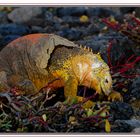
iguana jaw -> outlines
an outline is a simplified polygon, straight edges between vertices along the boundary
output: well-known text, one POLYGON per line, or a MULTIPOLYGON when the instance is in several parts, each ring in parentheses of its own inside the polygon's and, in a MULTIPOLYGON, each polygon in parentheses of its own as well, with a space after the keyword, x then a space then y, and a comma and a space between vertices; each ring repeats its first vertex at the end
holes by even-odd
POLYGON ((104 94, 108 96, 111 92, 112 88, 112 79, 110 74, 109 71, 104 71, 105 75, 104 74, 104 79, 101 80, 101 87, 104 93, 104 94))
POLYGON ((112 87, 112 79, 110 74, 108 70, 105 69, 99 73, 94 75, 94 77, 93 75, 94 79, 92 79, 91 89, 92 87, 95 91, 96 90, 97 93, 101 94, 105 94, 107 96, 111 93, 112 87))

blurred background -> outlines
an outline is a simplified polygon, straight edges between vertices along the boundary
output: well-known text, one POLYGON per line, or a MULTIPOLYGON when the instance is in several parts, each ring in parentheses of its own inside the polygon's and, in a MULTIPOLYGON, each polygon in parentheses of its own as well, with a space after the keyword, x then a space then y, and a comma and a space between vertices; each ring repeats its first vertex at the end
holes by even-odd
MULTIPOLYGON (((131 13, 135 11, 136 15, 136 17, 140 17, 140 8, 138 7, 32 7, 28 6, 20 7, 10 7, 0 6, 0 50, 6 45, 13 40, 19 37, 27 34, 36 33, 51 33, 59 35, 77 43, 79 43, 91 47, 94 51, 99 52, 102 54, 106 53, 106 45, 110 39, 117 38, 122 38, 122 36, 116 32, 107 28, 106 24, 102 22, 102 19, 105 18, 111 17, 116 20, 120 23, 124 23, 124 15, 127 14, 131 13)), ((106 59, 104 55, 104 59, 106 59)))
MULTIPOLYGON (((21 36, 32 33, 52 33, 68 38, 68 39, 73 41, 88 40, 95 37, 96 40, 98 34, 102 32, 102 31, 105 26, 100 20, 103 18, 112 16, 117 20, 120 22, 123 22, 124 18, 123 16, 126 14, 131 13, 134 11, 136 12, 136 16, 140 18, 140 8, 138 7, 31 7, 27 6, 21 7, 8 7, 0 6, 0 47, 4 46, 12 40, 21 36)), ((88 41, 87 45, 91 45, 92 41, 88 41)))

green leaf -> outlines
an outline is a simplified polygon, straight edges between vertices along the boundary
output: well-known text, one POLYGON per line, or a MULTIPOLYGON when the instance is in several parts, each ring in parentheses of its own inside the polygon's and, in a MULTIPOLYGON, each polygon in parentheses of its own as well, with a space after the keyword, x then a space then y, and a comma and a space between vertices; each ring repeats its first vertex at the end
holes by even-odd
POLYGON ((43 114, 42 117, 45 122, 46 122, 47 118, 46 114, 43 114))
POLYGON ((76 104, 78 102, 77 98, 72 98, 71 103, 72 104, 76 104))
POLYGON ((102 117, 106 117, 106 111, 104 111, 100 113, 101 118, 102 117))
POLYGON ((88 109, 87 112, 87 116, 89 117, 93 115, 93 110, 92 109, 88 109))
POLYGON ((111 127, 109 122, 107 118, 105 121, 105 131, 107 132, 111 132, 111 127))

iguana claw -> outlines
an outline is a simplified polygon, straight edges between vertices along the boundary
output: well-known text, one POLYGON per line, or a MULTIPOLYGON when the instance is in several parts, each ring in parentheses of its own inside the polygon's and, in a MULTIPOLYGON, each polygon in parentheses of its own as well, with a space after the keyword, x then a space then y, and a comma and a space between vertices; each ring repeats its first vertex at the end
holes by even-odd
POLYGON ((119 92, 112 90, 113 91, 109 94, 108 99, 110 101, 123 101, 123 97, 122 96, 119 92))

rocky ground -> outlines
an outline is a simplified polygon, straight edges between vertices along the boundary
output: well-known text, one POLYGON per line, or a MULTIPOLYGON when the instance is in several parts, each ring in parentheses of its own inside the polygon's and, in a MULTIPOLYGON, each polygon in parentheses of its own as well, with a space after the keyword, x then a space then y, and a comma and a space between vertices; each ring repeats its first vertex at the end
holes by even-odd
MULTIPOLYGON (((0 50, 6 45, 13 40, 27 34, 36 33, 51 33, 59 35, 77 43, 91 47, 95 53, 100 52, 102 57, 108 64, 110 63, 108 57, 109 55, 111 62, 111 67, 119 65, 127 66, 126 63, 129 58, 133 55, 135 55, 135 58, 140 56, 139 44, 132 40, 126 36, 108 27, 102 20, 104 18, 112 17, 120 23, 124 23, 124 16, 135 11, 135 16, 140 18, 140 8, 132 7, 111 7, 104 8, 102 7, 27 7, 0 7, 0 50), (110 41, 114 40, 113 41, 113 46, 108 53, 108 46, 110 41)), ((127 132, 140 133, 140 77, 135 75, 140 73, 139 65, 140 67, 139 61, 135 65, 134 69, 129 69, 126 72, 127 76, 122 75, 117 76, 115 75, 121 68, 112 69, 113 84, 115 90, 119 91, 123 97, 123 102, 114 102, 110 103, 109 118, 110 123, 111 121, 111 132, 127 132), (132 77, 132 74, 136 76, 132 77)), ((27 129, 28 125, 24 125, 28 122, 23 122, 22 118, 18 118, 20 122, 13 127, 12 124, 18 122, 11 122, 6 120, 3 123, 4 114, 0 113, 0 132, 17 132, 27 132, 31 131, 38 132, 89 132, 105 132, 102 126, 97 129, 88 123, 85 128, 84 122, 79 125, 74 126, 69 122, 69 126, 62 126, 66 123, 63 122, 64 118, 64 114, 58 114, 57 118, 63 118, 59 120, 63 125, 61 126, 57 122, 57 126, 51 126, 51 128, 47 127, 47 129, 38 127, 37 125, 33 131, 32 127, 27 129)), ((75 122, 75 118, 68 118, 70 122, 75 122)), ((70 108, 68 113, 75 114, 70 108)), ((61 99, 62 97, 58 97, 61 99)))

